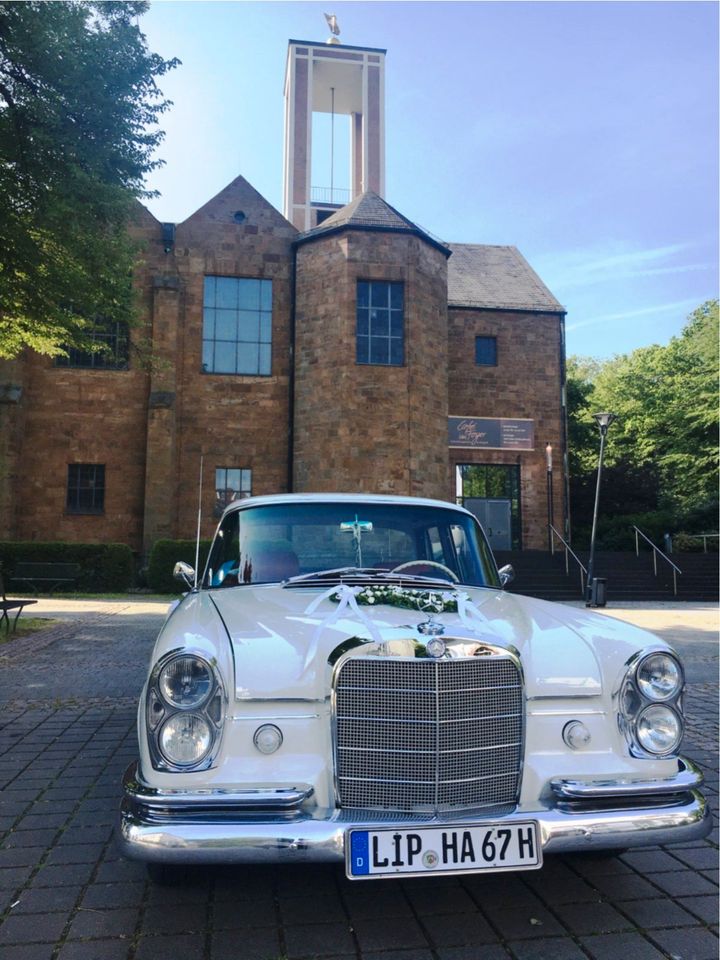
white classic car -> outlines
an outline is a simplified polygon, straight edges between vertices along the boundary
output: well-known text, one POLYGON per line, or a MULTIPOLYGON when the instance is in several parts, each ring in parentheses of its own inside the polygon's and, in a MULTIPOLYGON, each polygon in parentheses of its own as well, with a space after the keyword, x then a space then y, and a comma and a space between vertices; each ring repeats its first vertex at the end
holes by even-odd
POLYGON ((193 588, 171 612, 156 642, 138 713, 139 759, 126 773, 119 831, 124 854, 145 861, 157 880, 178 864, 343 861, 351 879, 539 868, 544 854, 634 847, 703 837, 711 827, 698 768, 677 754, 683 735, 683 669, 673 649, 649 633, 594 613, 503 592, 508 570, 498 571, 480 526, 470 512, 443 502, 408 498, 338 495, 272 495, 232 503, 222 516, 201 581, 185 563, 175 569, 193 588))

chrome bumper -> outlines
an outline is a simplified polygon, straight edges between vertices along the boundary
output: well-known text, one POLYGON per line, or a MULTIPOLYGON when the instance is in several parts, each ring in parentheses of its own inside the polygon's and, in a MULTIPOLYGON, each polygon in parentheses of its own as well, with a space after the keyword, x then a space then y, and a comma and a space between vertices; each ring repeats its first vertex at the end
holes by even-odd
MULTIPOLYGON (((307 804, 309 794, 297 787, 298 807, 264 804, 258 792, 238 794, 159 792, 139 783, 134 764, 127 770, 124 781, 125 795, 121 809, 119 831, 121 849, 125 856, 140 860, 182 864, 298 862, 344 861, 346 836, 348 829, 419 824, 420 818, 374 815, 364 820, 359 812, 320 809, 307 804)), ((544 854, 647 846, 703 838, 712 827, 710 810, 703 796, 687 783, 702 781, 696 767, 685 761, 676 781, 664 781, 666 789, 659 795, 641 796, 636 792, 626 801, 613 790, 599 797, 596 786, 585 807, 575 797, 573 802, 497 815, 423 818, 424 824, 536 821, 544 854)))

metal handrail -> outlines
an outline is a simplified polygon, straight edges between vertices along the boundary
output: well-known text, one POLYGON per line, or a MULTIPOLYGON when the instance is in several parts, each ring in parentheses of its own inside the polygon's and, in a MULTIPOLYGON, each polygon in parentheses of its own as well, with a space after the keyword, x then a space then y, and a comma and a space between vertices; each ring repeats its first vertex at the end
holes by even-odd
POLYGON ((569 576, 569 566, 568 553, 576 562, 580 569, 581 594, 584 596, 585 592, 585 577, 587 574, 587 570, 570 546, 557 529, 552 524, 548 524, 551 534, 551 555, 554 555, 554 538, 556 535, 565 548, 565 560, 566 576, 569 576))
POLYGON ((632 528, 635 532, 636 554, 639 558, 639 535, 652 547, 653 555, 654 574, 657 578, 657 559, 658 555, 668 563, 673 568, 673 575, 674 595, 677 595, 677 574, 682 575, 682 570, 670 560, 670 558, 659 548, 636 526, 632 524, 632 528))

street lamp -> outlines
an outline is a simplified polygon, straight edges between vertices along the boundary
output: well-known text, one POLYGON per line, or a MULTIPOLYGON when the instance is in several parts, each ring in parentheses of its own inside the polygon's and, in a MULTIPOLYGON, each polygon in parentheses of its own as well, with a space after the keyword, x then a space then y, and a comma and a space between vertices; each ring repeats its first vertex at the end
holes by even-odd
POLYGON ((553 506, 552 471, 552 445, 548 442, 545 447, 546 459, 547 489, 548 538, 549 552, 553 553, 553 532, 552 528, 554 523, 553 506))
POLYGON ((617 418, 616 414, 607 412, 592 414, 600 431, 600 446, 596 489, 588 566, 586 592, 586 606, 597 606, 596 599, 594 571, 595 545, 601 479, 605 441, 608 429, 617 418))

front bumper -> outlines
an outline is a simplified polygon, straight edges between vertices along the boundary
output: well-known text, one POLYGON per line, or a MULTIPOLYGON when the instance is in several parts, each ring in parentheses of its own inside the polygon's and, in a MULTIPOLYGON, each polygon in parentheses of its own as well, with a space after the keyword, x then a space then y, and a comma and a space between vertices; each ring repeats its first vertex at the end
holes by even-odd
POLYGON ((310 791, 298 788, 294 791, 269 791, 267 795, 202 792, 155 791, 138 780, 135 763, 125 773, 119 832, 121 849, 126 856, 146 861, 181 864, 300 862, 344 861, 346 832, 351 828, 431 824, 536 821, 544 854, 640 847, 703 838, 712 826, 710 809, 696 786, 702 782, 702 776, 690 761, 681 761, 678 776, 663 782, 663 791, 648 789, 645 793, 640 782, 632 792, 626 782, 599 781, 587 795, 560 798, 561 787, 553 786, 558 802, 532 810, 468 815, 465 811, 453 817, 402 817, 314 807, 309 804, 310 791))

